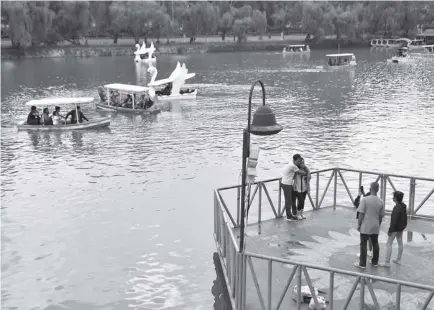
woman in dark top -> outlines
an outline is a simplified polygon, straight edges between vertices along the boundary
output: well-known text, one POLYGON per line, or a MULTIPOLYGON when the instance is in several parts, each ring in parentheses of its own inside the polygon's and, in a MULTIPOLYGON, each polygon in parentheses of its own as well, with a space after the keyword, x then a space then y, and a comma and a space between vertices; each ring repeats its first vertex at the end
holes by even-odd
POLYGON ((392 247, 394 239, 396 238, 398 243, 398 255, 396 260, 393 260, 394 263, 399 264, 401 260, 403 251, 403 243, 402 239, 403 233, 407 225, 407 212, 405 203, 403 201, 404 194, 399 191, 393 192, 393 201, 395 202, 395 206, 392 211, 388 236, 386 256, 385 262, 379 266, 386 267, 390 267, 390 260, 392 251, 392 247))
POLYGON ((31 111, 28 115, 27 120, 27 125, 40 125, 41 123, 40 117, 35 105, 31 107, 31 111))
POLYGON ((51 117, 49 116, 49 112, 48 108, 44 108, 42 116, 41 123, 44 125, 53 125, 53 121, 51 117))

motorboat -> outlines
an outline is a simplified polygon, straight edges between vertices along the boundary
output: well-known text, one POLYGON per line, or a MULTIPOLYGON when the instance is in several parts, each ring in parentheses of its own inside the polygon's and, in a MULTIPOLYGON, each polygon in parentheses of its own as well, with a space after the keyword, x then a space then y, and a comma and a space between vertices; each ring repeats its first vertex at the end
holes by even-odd
POLYGON ((414 60, 408 53, 408 48, 406 47, 402 47, 397 50, 397 54, 391 58, 386 60, 389 63, 408 63, 413 61, 414 60))
POLYGON ((424 50, 425 45, 425 41, 421 39, 414 39, 409 42, 406 47, 412 51, 417 50, 424 50))
POLYGON ((153 54, 156 50, 152 41, 151 44, 149 48, 147 48, 145 43, 144 41, 141 47, 138 43, 135 45, 136 51, 134 52, 135 56, 134 61, 137 63, 141 63, 139 62, 146 63, 155 63, 156 61, 156 56, 153 54), (148 57, 145 56, 148 55, 148 57))
POLYGON ((189 73, 184 62, 182 65, 178 61, 176 67, 168 78, 159 80, 155 80, 159 70, 152 66, 148 67, 148 72, 152 75, 150 83, 148 83, 148 87, 155 88, 164 88, 161 90, 157 90, 156 93, 159 100, 191 100, 196 98, 197 93, 197 89, 192 89, 183 87, 187 79, 193 78, 197 74, 193 73, 189 73))
MULTIPOLYGON (((94 129, 106 127, 110 126, 110 117, 107 118, 93 119, 86 122, 78 123, 73 123, 63 122, 59 124, 51 125, 46 125, 42 124, 38 125, 31 125, 27 124, 27 121, 21 124, 17 125, 18 130, 39 131, 56 131, 75 130, 94 129)), ((94 101, 94 97, 74 97, 70 98, 50 98, 35 100, 28 101, 25 105, 31 107, 33 106, 38 107, 61 106, 67 106, 72 105, 75 107, 76 119, 79 120, 79 113, 78 106, 81 104, 88 104, 94 101)))
POLYGON ((146 114, 157 114, 161 112, 161 109, 154 89, 145 86, 115 83, 114 83, 101 86, 99 87, 98 92, 100 98, 100 102, 95 104, 97 108, 101 110, 125 113, 146 114))
POLYGON ((309 45, 305 44, 300 44, 302 45, 289 45, 283 49, 283 53, 310 53, 310 49, 309 45))
POLYGON ((328 54, 326 55, 327 59, 327 63, 329 68, 338 68, 352 66, 356 66, 357 64, 355 55, 352 53, 340 53, 336 54, 328 54))

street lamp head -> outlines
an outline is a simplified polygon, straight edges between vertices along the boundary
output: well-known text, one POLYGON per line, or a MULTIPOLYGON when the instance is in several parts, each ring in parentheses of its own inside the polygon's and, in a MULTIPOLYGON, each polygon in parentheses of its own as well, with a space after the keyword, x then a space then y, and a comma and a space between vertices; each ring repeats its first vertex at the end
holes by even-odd
POLYGON ((276 122, 276 118, 274 113, 270 106, 265 104, 258 107, 253 116, 252 123, 250 127, 250 133, 255 135, 264 136, 273 135, 278 133, 284 128, 276 122))

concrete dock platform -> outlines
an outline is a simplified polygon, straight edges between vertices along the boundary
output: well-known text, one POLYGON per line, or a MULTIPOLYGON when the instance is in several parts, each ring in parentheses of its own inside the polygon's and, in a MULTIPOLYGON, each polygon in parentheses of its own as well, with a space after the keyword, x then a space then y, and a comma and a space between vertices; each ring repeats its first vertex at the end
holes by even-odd
MULTIPOLYGON (((355 228, 357 223, 355 209, 351 207, 339 207, 328 207, 304 213, 307 219, 296 222, 289 222, 284 218, 279 218, 248 225, 246 231, 246 252, 256 253, 297 262, 317 265, 328 268, 333 268, 404 281, 413 282, 430 286, 434 286, 434 222, 420 219, 409 220, 404 236, 404 251, 401 265, 392 264, 390 268, 374 267, 368 262, 366 270, 357 268, 352 264, 358 260, 359 244, 359 234, 355 228)), ((272 263, 272 308, 274 310, 294 266, 280 263, 272 263)), ((396 285, 373 280, 372 285, 380 309, 395 310, 396 285)), ((334 309, 343 309, 356 277, 336 274, 334 278, 334 309)), ((414 310, 421 309, 430 292, 402 286, 400 310, 414 310)), ((267 261, 252 257, 252 263, 264 300, 267 296, 268 266, 267 261)), ((246 309, 261 309, 261 305, 249 266, 247 266, 246 309)), ((307 268, 308 273, 314 287, 319 289, 323 296, 327 296, 329 289, 329 272, 307 268)), ((385 260, 387 233, 390 217, 385 217, 379 239, 380 245, 380 262, 385 260)), ((279 309, 298 309, 291 296, 296 280, 295 276, 279 309)), ((360 309, 360 286, 359 284, 347 309, 360 309)), ((366 288, 364 309, 376 309, 367 287, 366 288)), ((396 240, 392 252, 392 260, 397 254, 396 240)), ((232 228, 238 241, 240 228, 232 228)), ((434 300, 433 298, 426 309, 434 309, 434 300)), ((303 275, 302 285, 307 285, 303 275)), ((302 309, 307 309, 307 305, 303 304, 302 309)))

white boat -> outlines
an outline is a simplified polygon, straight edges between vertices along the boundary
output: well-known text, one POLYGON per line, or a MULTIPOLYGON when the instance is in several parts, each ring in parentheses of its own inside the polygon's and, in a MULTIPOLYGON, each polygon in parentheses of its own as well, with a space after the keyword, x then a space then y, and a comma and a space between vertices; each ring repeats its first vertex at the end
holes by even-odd
POLYGON ((189 89, 183 88, 186 80, 191 78, 195 76, 195 73, 188 73, 188 69, 186 67, 184 62, 181 66, 177 61, 177 66, 168 78, 159 80, 155 80, 159 70, 152 66, 148 67, 148 72, 152 74, 151 80, 147 87, 157 88, 161 88, 163 85, 167 87, 161 91, 160 90, 156 91, 159 100, 191 100, 196 98, 197 93, 197 89, 189 89))
POLYGON ((144 63, 154 63, 156 62, 156 58, 153 54, 156 50, 152 41, 151 44, 149 48, 146 48, 146 45, 144 41, 142 45, 141 48, 139 44, 135 44, 136 50, 134 53, 135 55, 134 61, 137 63, 141 62, 144 63), (146 59, 146 55, 147 53, 148 57, 146 59))
MULTIPOLYGON (((18 130, 41 131, 58 131, 73 130, 94 129, 106 127, 110 125, 110 117, 100 119, 90 120, 86 122, 71 124, 72 123, 67 123, 55 125, 27 125, 27 122, 17 125, 18 130)), ((75 107, 76 119, 79 120, 79 113, 77 107, 78 104, 85 104, 90 103, 94 101, 94 97, 79 97, 75 98, 49 98, 37 100, 32 100, 26 103, 26 106, 44 107, 53 106, 63 106, 74 105, 75 107)))
POLYGON ((413 61, 414 60, 408 53, 408 48, 406 47, 402 47, 397 50, 397 54, 391 58, 386 60, 389 63, 408 63, 413 61))
POLYGON ((373 47, 380 47, 393 48, 397 48, 406 45, 406 41, 412 41, 410 40, 405 38, 393 39, 384 39, 380 38, 382 39, 372 39, 370 42, 370 46, 373 47))
POLYGON ((326 55, 327 59, 327 63, 329 68, 338 68, 352 66, 356 66, 357 64, 355 55, 352 53, 340 53, 336 54, 328 54, 326 55))
POLYGON ((136 85, 114 83, 105 85, 99 88, 98 92, 101 101, 99 103, 95 103, 96 107, 101 110, 125 113, 146 114, 156 114, 162 112, 154 89, 148 87, 136 85), (126 100, 122 100, 122 95, 126 95, 126 100), (136 98, 139 94, 143 98, 136 98), (106 96, 108 92, 109 96, 106 96))
POLYGON ((425 44, 423 53, 425 54, 429 54, 434 55, 434 45, 426 45, 425 44))
POLYGON ((414 50, 424 50, 425 44, 424 40, 420 39, 415 39, 413 40, 408 40, 410 41, 407 45, 406 47, 413 51, 414 50))
POLYGON ((310 53, 310 49, 309 45, 305 44, 300 44, 302 45, 289 45, 283 49, 283 53, 310 53))

